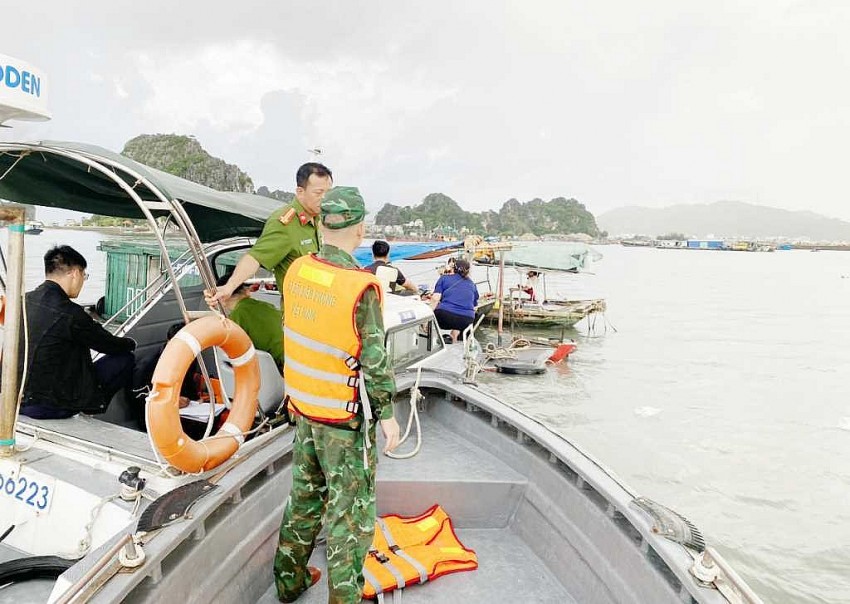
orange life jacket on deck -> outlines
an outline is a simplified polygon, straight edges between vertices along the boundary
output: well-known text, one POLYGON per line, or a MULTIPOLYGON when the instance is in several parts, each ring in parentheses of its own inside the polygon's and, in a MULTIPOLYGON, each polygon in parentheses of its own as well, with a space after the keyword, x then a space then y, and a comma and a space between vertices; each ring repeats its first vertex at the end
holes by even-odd
POLYGON ((355 322, 355 308, 367 289, 373 288, 382 304, 383 298, 380 283, 371 273, 357 269, 341 268, 309 254, 293 262, 286 274, 283 285, 284 324, 284 374, 290 405, 300 414, 312 420, 330 424, 346 422, 354 418, 362 403, 367 422, 372 418, 359 361, 362 344, 355 322))
POLYGON ((384 593, 407 586, 423 583, 449 573, 476 569, 478 565, 476 552, 464 547, 455 534, 450 518, 438 504, 419 516, 405 517, 390 515, 378 518, 372 546, 366 558, 363 571, 365 579, 364 597, 373 599, 384 593))

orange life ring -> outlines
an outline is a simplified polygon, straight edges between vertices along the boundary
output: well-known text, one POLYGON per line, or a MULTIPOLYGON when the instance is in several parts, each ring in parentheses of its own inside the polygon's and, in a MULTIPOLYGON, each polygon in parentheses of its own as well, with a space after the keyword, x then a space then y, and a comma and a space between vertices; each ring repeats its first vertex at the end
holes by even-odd
POLYGON ((213 316, 207 316, 192 322, 180 330, 167 345, 158 362, 152 378, 152 395, 146 405, 146 422, 152 441, 162 456, 173 466, 186 472, 198 472, 212 469, 230 458, 238 449, 244 440, 242 434, 250 428, 256 413, 260 378, 259 366, 252 342, 244 330, 231 320, 213 316), (214 437, 196 441, 185 434, 180 421, 179 400, 182 381, 191 363, 202 350, 217 345, 230 357, 234 369, 235 391, 229 416, 214 437))

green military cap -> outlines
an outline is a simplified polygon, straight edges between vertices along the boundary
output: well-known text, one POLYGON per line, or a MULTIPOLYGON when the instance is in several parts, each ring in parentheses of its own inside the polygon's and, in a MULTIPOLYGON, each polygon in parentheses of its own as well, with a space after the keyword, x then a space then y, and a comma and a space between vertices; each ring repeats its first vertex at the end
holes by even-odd
POLYGON ((329 190, 325 195, 321 203, 321 213, 323 225, 331 229, 341 229, 362 222, 366 214, 365 203, 357 187, 337 186, 329 190), (337 216, 341 218, 328 221, 328 216, 337 216))

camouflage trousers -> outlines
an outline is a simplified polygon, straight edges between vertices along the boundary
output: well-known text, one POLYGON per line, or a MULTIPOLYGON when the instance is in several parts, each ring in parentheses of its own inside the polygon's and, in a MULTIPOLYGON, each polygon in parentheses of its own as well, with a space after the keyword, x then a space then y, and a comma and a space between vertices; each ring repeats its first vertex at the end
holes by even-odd
MULTIPOLYGON (((327 548, 329 604, 352 604, 361 602, 364 581, 362 573, 364 561, 373 538, 375 522, 375 478, 376 458, 375 445, 369 450, 368 467, 364 467, 364 439, 362 430, 354 431, 325 425, 297 416, 293 454, 292 487, 285 507, 274 566, 275 581, 279 598, 285 602, 292 602, 311 585, 307 565, 324 518, 327 529, 327 548)), ((375 444, 375 429, 372 425, 370 440, 375 444)))

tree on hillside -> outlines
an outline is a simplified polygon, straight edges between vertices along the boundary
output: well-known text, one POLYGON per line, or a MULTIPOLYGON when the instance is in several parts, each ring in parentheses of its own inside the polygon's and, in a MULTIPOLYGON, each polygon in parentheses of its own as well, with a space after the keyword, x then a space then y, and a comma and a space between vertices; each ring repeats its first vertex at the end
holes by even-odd
POLYGON ((469 227, 471 220, 468 212, 464 211, 453 199, 441 193, 431 193, 425 197, 417 208, 417 218, 422 218, 425 229, 433 229, 439 227, 451 227, 458 230, 464 227, 469 227))
POLYGON ((512 198, 505 202, 499 212, 500 234, 512 235, 514 234, 518 235, 528 231, 526 218, 523 214, 522 204, 516 198, 512 198))
POLYGON ((262 186, 256 190, 256 194, 258 195, 276 199, 284 203, 289 203, 296 198, 295 197, 294 193, 281 190, 270 191, 266 186, 262 186))
POLYGON ((411 218, 411 209, 408 207, 401 207, 387 202, 375 216, 375 223, 378 225, 402 225, 412 221, 415 218, 411 218))
POLYGON ((501 221, 500 216, 496 211, 488 210, 481 213, 480 217, 482 233, 487 234, 495 234, 501 232, 501 221))
POLYGON ((595 237, 600 233, 594 217, 581 203, 574 199, 567 199, 563 197, 557 197, 548 202, 545 212, 549 215, 552 221, 551 232, 574 233, 585 233, 595 237))
POLYGON ((169 173, 193 182, 221 191, 253 192, 254 186, 250 176, 234 165, 212 156, 203 149, 198 141, 192 136, 158 134, 137 136, 126 143, 121 154, 147 166, 169 173))
POLYGON ((584 233, 594 237, 599 235, 599 230, 593 215, 578 200, 559 197, 546 202, 538 197, 523 204, 514 198, 505 201, 498 213, 490 210, 478 214, 465 211, 451 198, 441 193, 432 193, 425 197, 420 204, 411 208, 385 204, 376 217, 376 225, 403 225, 420 218, 426 230, 451 229, 458 231, 465 228, 474 233, 489 235, 497 234, 516 235, 527 233, 538 235, 561 233, 584 233))

